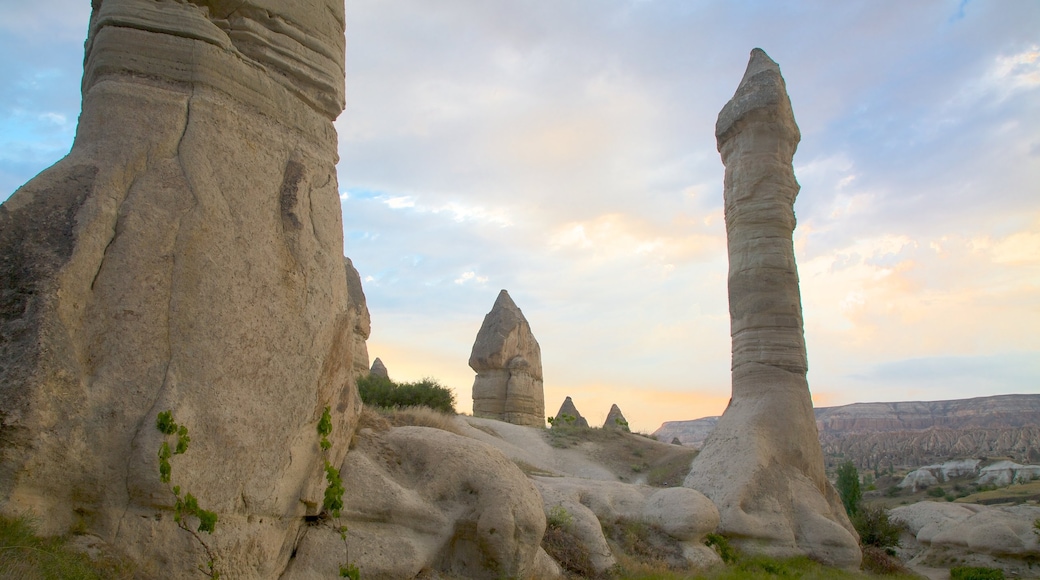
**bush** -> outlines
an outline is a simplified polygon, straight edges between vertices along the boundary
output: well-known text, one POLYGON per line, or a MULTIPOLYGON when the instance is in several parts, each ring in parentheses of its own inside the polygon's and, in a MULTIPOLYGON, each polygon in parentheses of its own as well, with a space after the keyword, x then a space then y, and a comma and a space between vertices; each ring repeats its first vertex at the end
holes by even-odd
POLYGON ((455 395, 451 390, 440 384, 434 379, 427 377, 418 382, 404 383, 396 383, 387 378, 369 374, 356 380, 361 400, 367 405, 376 407, 393 408, 416 406, 423 406, 450 413, 455 413, 455 395))
POLYGON ((734 563, 737 559, 737 553, 734 548, 729 545, 727 538, 719 534, 713 533, 709 533, 706 537, 705 545, 714 549, 724 563, 729 564, 734 563))
POLYGON ((857 513, 862 495, 860 485, 858 472, 854 464, 850 461, 847 461, 839 466, 837 472, 837 480, 835 486, 840 496, 846 511, 850 517, 857 513))
POLYGON ((938 498, 944 497, 946 494, 945 490, 940 486, 929 488, 926 494, 931 497, 938 498))
POLYGON ((904 565, 898 558, 888 553, 886 549, 868 545, 863 547, 862 552, 863 557, 861 567, 864 570, 873 574, 889 576, 896 575, 912 575, 911 570, 904 565))
POLYGON ((950 573, 951 580, 1004 580, 1005 576, 1000 569, 981 567, 962 567, 951 568, 950 573))
POLYGON ((865 546, 873 546, 881 549, 899 546, 899 538, 903 527, 890 521, 886 510, 879 507, 867 507, 862 509, 852 518, 852 522, 860 537, 861 544, 865 546))

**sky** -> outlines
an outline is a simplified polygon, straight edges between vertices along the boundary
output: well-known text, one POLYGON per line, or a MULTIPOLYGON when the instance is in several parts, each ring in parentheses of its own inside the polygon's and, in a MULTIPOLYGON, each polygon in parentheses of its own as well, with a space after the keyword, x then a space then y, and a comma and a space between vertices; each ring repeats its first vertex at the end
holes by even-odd
MULTIPOLYGON (((1040 3, 1035 0, 827 0, 782 2, 741 0, 349 0, 346 5, 346 110, 339 118, 339 184, 344 226, 344 250, 361 274, 373 322, 369 349, 399 382, 433 377, 456 391, 459 411, 471 412, 473 372, 466 364, 478 329, 502 288, 520 306, 541 346, 547 414, 554 414, 566 395, 596 425, 617 402, 634 430, 652 432, 663 422, 721 414, 730 396, 730 348, 721 165, 713 133, 717 113, 736 90, 752 48, 762 47, 781 67, 803 137, 793 163, 800 184, 794 240, 801 283, 811 392, 817 407, 872 401, 940 400, 1011 393, 1040 393, 1040 3)), ((0 200, 70 150, 79 110, 83 43, 90 3, 86 0, 0 1, 0 137, 0 200)))

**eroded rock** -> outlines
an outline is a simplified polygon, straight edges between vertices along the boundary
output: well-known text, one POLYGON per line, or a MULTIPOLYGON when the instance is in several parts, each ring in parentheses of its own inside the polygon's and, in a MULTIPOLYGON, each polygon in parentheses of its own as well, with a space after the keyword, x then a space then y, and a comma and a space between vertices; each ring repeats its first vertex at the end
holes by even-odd
POLYGON ((385 579, 415 578, 422 572, 434 571, 461 578, 555 578, 558 572, 539 545, 546 525, 540 495, 533 484, 504 454, 484 443, 437 429, 421 427, 398 427, 383 433, 362 430, 358 445, 347 457, 340 472, 351 475, 341 520, 307 529, 295 559, 283 578, 287 580, 335 577, 347 556, 344 543, 335 527, 345 524, 349 530, 346 542, 350 562, 358 566, 362 578, 385 579))
POLYGON ((352 385, 354 331, 342 253, 342 219, 336 179, 337 142, 333 121, 343 108, 344 8, 333 0, 155 2, 151 0, 95 0, 85 50, 82 111, 71 153, 14 193, 0 208, 0 413, 4 443, 0 458, 0 504, 6 513, 36 512, 44 533, 60 533, 77 526, 135 559, 142 576, 189 577, 200 562, 200 550, 172 520, 172 491, 158 479, 156 414, 167 409, 191 432, 190 450, 172 458, 172 481, 219 515, 211 543, 219 564, 240 578, 275 577, 287 562, 304 516, 321 506, 324 483, 316 426, 325 406, 331 407, 334 444, 328 456, 342 462, 360 405, 352 385))
POLYGON ((617 429, 629 432, 630 430, 628 423, 617 404, 612 404, 610 411, 609 411, 603 426, 604 429, 617 429))
POLYGON ((371 333, 371 318, 363 289, 360 275, 349 258, 345 257, 344 262, 346 274, 348 301, 348 313, 353 331, 351 346, 351 361, 353 373, 357 376, 363 376, 369 372, 369 356, 367 348, 367 340, 371 333))
POLYGON ((388 371, 384 363, 377 357, 373 362, 370 371, 371 374, 377 376, 387 379, 389 379, 388 371))
POLYGON ((755 49, 736 93, 720 113, 716 129, 719 152, 726 167, 724 194, 729 258, 729 295, 732 343, 732 399, 694 463, 684 485, 702 492, 716 504, 721 516, 720 531, 743 549, 779 556, 805 554, 827 564, 851 568, 859 565, 861 555, 857 538, 835 490, 827 480, 806 377, 807 366, 798 280, 792 238, 795 221, 793 206, 799 187, 793 173, 792 161, 800 136, 779 68, 761 49, 755 49))
POLYGON ((479 330, 469 360, 469 365, 477 374, 473 387, 473 416, 500 420, 520 425, 544 427, 545 411, 540 348, 527 321, 506 290, 502 290, 479 330))
POLYGON ((554 418, 554 425, 572 426, 588 428, 589 426, 587 419, 583 417, 576 407, 571 397, 567 396, 561 406, 554 418))

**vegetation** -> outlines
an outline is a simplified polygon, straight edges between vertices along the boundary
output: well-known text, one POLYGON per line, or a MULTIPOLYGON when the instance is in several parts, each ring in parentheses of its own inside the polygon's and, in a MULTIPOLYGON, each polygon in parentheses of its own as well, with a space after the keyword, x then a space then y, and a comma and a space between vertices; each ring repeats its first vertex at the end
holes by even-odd
POLYGON ((850 461, 847 461, 838 467, 837 474, 836 488, 840 496, 846 511, 850 517, 854 517, 859 508, 859 503, 862 497, 858 472, 854 464, 850 461))
POLYGON ((729 564, 734 563, 737 559, 737 553, 729 544, 727 539, 723 536, 719 534, 712 533, 707 535, 705 544, 717 553, 724 563, 729 564))
POLYGON ((427 377, 417 382, 396 383, 387 378, 370 374, 356 380, 361 400, 368 406, 387 408, 400 408, 418 406, 423 406, 449 413, 455 413, 455 393, 448 388, 438 383, 435 379, 427 377))
POLYGON ((1005 576, 1001 570, 993 568, 979 567, 965 567, 955 567, 950 570, 950 580, 1004 580, 1005 576))
MULTIPOLYGON (((213 551, 197 532, 212 534, 217 522, 217 513, 200 508, 196 498, 190 492, 181 497, 181 486, 174 485, 170 489, 174 496, 174 520, 181 529, 190 534, 206 553, 207 558, 206 567, 199 566, 199 570, 208 576, 215 579, 220 577, 213 551), (193 531, 187 522, 191 516, 199 522, 197 528, 193 531)), ((156 421, 156 428, 164 436, 158 453, 160 481, 167 484, 171 482, 172 468, 170 461, 172 456, 182 454, 187 451, 190 441, 187 427, 176 423, 171 410, 158 413, 156 421), (170 447, 170 437, 176 437, 174 449, 170 447)))
POLYGON ((567 572, 584 578, 595 578, 595 572, 591 560, 591 556, 584 543, 580 541, 573 531, 573 517, 563 506, 556 506, 551 509, 547 519, 547 526, 542 541, 542 546, 551 557, 567 572))
POLYGON ((72 580, 128 579, 133 577, 133 571, 127 563, 110 557, 101 557, 93 560, 85 554, 73 550, 68 547, 70 537, 57 537, 45 538, 37 536, 35 523, 29 515, 15 517, 0 516, 0 577, 33 580, 67 579, 72 580))

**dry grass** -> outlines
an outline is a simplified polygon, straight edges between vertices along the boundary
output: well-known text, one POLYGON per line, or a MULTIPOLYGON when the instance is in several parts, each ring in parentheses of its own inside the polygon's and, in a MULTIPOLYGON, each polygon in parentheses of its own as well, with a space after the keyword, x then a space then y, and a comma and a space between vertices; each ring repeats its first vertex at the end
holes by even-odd
POLYGON ((447 413, 423 406, 414 406, 401 408, 385 409, 379 409, 378 414, 384 418, 392 427, 409 426, 416 426, 434 428, 454 433, 460 435, 465 435, 455 419, 456 415, 447 413))
POLYGON ((556 526, 547 526, 542 542, 542 546, 545 550, 568 574, 575 575, 580 578, 595 578, 595 571, 592 567, 590 553, 583 543, 572 533, 564 527, 556 526))
POLYGON ((681 485, 698 450, 692 448, 662 443, 648 437, 613 429, 585 428, 570 426, 557 426, 545 431, 545 436, 553 447, 565 449, 577 448, 589 458, 615 473, 619 481, 647 484, 658 487, 672 487, 681 485))
POLYGON ((66 538, 45 538, 36 536, 35 523, 30 516, 10 517, 0 516, 0 577, 30 580, 71 579, 121 579, 134 577, 130 564, 104 554, 95 560, 68 547, 66 538))

